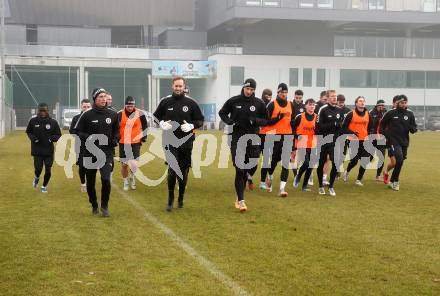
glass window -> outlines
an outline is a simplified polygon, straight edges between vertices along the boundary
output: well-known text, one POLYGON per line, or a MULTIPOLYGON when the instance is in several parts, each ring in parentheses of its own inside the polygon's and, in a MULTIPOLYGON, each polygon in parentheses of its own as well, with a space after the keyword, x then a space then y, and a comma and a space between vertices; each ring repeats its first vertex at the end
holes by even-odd
POLYGON ((275 1, 263 0, 263 6, 270 7, 280 7, 281 5, 280 1, 278 0, 279 1, 275 1))
POLYGON ((16 66, 11 66, 8 74, 13 85, 13 100, 14 108, 33 108, 39 103, 44 102, 48 104, 50 109, 54 108, 58 102, 61 107, 72 108, 78 107, 78 91, 77 78, 78 68, 68 67, 27 66, 16 66))
POLYGON ((261 0, 249 0, 244 3, 248 6, 261 6, 261 0))
POLYGON ((313 8, 314 6, 315 0, 300 0, 299 5, 302 8, 313 8))
POLYGON ((425 72, 421 71, 407 71, 406 74, 406 87, 409 88, 417 88, 421 89, 425 88, 425 72))
POLYGON ((372 37, 364 37, 366 38, 362 38, 362 56, 365 57, 377 57, 377 45, 376 38, 372 37))
POLYGON ((364 10, 368 9, 368 0, 352 0, 352 9, 357 9, 364 10))
POLYGON ((244 81, 244 67, 231 67, 231 80, 230 82, 232 86, 239 86, 243 85, 244 81))
POLYGON ((379 87, 382 88, 405 88, 406 86, 406 72, 404 71, 391 71, 386 70, 382 71, 378 71, 380 72, 379 87))
POLYGON ((432 89, 440 89, 440 72, 438 71, 428 71, 427 73, 426 71, 427 77, 427 88, 432 89))
POLYGON ((333 8, 333 0, 318 0, 318 5, 317 3, 318 8, 333 8))
POLYGON ((299 69, 297 68, 290 68, 289 71, 289 86, 298 86, 299 69))
POLYGON ((365 70, 345 69, 341 69, 340 74, 340 87, 355 88, 377 88, 377 70, 365 70))
POLYGON ((436 0, 424 0, 423 7, 423 11, 426 12, 435 12, 436 10, 436 0))
POLYGON ((325 69, 317 69, 316 84, 317 87, 325 87, 326 71, 325 69))
POLYGON ((310 68, 304 68, 303 71, 303 86, 306 87, 311 87, 312 85, 312 69, 310 68))

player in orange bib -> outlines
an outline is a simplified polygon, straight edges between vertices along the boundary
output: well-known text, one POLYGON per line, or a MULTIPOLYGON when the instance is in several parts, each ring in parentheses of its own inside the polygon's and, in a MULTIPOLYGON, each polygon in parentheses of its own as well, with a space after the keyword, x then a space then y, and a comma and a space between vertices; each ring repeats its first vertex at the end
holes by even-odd
POLYGON ((302 176, 305 172, 302 188, 302 191, 311 191, 307 187, 313 168, 311 164, 311 158, 313 154, 317 157, 316 147, 317 143, 315 135, 315 131, 317 116, 314 112, 315 108, 315 102, 312 98, 305 101, 305 108, 306 112, 299 114, 295 117, 293 125, 294 131, 296 137, 295 142, 295 146, 297 150, 297 158, 303 162, 294 180, 293 185, 296 189, 298 187, 302 176))
MULTIPOLYGON (((281 138, 275 141, 274 144, 271 157, 271 164, 268 172, 269 176, 266 184, 268 192, 272 192, 272 186, 273 174, 278 162, 282 161, 283 151, 283 145, 287 135, 293 135, 292 122, 293 112, 294 110, 292 102, 287 99, 288 93, 288 86, 284 83, 280 83, 277 92, 277 98, 267 106, 268 117, 270 118, 267 126, 263 127, 260 132, 266 135, 266 143, 271 136, 279 135, 281 138)), ((289 158, 285 161, 283 158, 280 180, 281 178, 279 194, 280 198, 289 196, 285 189, 289 173, 290 151, 289 152, 289 158)), ((293 141, 290 146, 290 149, 293 145, 293 141)))
POLYGON ((118 112, 118 118, 120 130, 119 151, 120 160, 122 164, 121 168, 121 172, 123 179, 123 190, 126 191, 130 188, 136 190, 135 175, 137 168, 137 164, 140 153, 141 144, 146 141, 147 136, 146 132, 142 133, 147 130, 147 121, 144 113, 135 107, 135 99, 130 96, 128 96, 125 101, 125 105, 124 109, 118 112))
POLYGON ((365 106, 366 102, 365 97, 360 96, 355 99, 355 109, 347 114, 342 125, 342 132, 346 134, 351 134, 357 137, 349 136, 348 138, 350 142, 358 141, 359 144, 357 148, 353 145, 350 145, 350 155, 351 159, 346 171, 343 176, 344 183, 348 181, 349 172, 356 166, 360 159, 361 163, 355 184, 359 186, 363 186, 362 179, 366 171, 366 167, 371 160, 370 155, 365 149, 364 145, 364 141, 367 140, 369 135, 373 133, 373 121, 365 106))

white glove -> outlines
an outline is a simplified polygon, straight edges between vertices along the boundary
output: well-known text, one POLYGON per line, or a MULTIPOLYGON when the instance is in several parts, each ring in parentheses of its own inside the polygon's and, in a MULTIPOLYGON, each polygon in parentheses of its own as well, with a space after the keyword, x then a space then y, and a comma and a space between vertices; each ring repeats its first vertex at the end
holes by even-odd
POLYGON ((181 125, 181 130, 186 133, 187 133, 193 130, 194 129, 194 125, 192 124, 187 123, 184 119, 184 124, 181 125))
POLYGON ((168 122, 170 121, 162 121, 164 120, 160 121, 159 125, 162 130, 167 131, 171 129, 172 129, 172 125, 168 122))

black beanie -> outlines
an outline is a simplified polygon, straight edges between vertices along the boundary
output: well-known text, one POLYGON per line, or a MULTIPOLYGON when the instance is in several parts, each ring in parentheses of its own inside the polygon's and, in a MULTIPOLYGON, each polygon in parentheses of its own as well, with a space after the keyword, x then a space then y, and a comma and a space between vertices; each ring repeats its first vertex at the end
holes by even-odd
POLYGON ((385 101, 381 99, 379 99, 376 104, 376 106, 384 106, 385 105, 385 101))
POLYGON ((288 86, 284 83, 280 83, 277 89, 277 92, 286 91, 288 91, 288 86))
POLYGON ((135 99, 131 96, 127 96, 125 100, 125 105, 135 105, 135 99))
POLYGON ((105 89, 101 88, 97 88, 95 89, 94 89, 92 93, 92 98, 94 102, 96 98, 99 94, 103 93, 107 93, 107 91, 105 89))
POLYGON ((255 89, 256 89, 256 81, 254 79, 250 78, 246 79, 243 85, 243 88, 248 87, 255 89))

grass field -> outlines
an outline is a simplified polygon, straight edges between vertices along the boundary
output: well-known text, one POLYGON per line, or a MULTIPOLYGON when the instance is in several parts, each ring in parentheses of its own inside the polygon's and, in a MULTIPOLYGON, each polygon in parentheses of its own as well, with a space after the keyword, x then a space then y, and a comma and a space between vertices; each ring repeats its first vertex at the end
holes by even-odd
MULTIPOLYGON (((232 282, 242 288, 242 292, 254 295, 440 295, 440 198, 438 187, 440 176, 439 149, 440 133, 420 133, 412 137, 409 157, 403 169, 400 192, 394 192, 373 180, 374 171, 367 171, 364 188, 360 189, 352 183, 343 184, 340 180, 336 185, 337 198, 317 196, 316 186, 311 193, 303 193, 293 189, 289 179, 289 197, 285 199, 258 190, 246 193, 249 212, 240 215, 234 207, 233 169, 217 169, 216 165, 202 169, 203 179, 190 178, 184 209, 168 213, 164 211, 166 202, 166 183, 156 187, 138 186, 137 190, 122 194, 119 164, 116 169, 110 204, 111 218, 91 217, 87 195, 79 192, 79 178, 67 179, 61 167, 55 165, 48 195, 44 195, 32 188, 33 170, 29 144, 24 132, 16 132, 0 141, 0 295, 233 295, 238 293, 227 285, 232 282), (212 273, 213 269, 221 271, 228 279, 223 281, 212 273), (196 254, 183 249, 189 245, 196 254), (201 265, 201 256, 210 263, 201 265)), ((146 175, 159 177, 164 171, 164 163, 158 160, 141 169, 146 175)))

